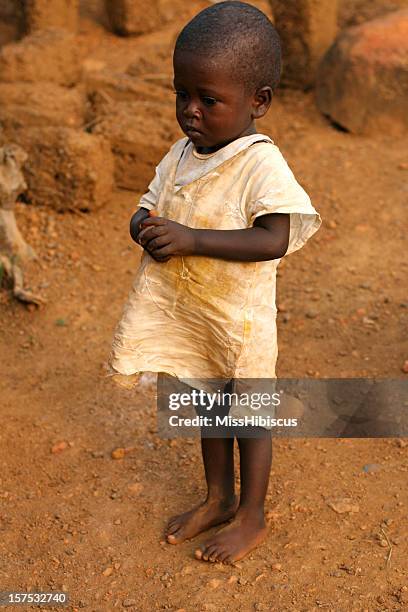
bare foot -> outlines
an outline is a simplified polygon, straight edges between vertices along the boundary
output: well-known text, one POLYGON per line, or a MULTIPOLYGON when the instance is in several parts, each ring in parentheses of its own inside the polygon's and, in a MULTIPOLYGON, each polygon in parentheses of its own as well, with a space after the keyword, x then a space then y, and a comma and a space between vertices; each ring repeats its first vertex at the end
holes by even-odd
POLYGON ((171 518, 167 526, 166 533, 167 541, 172 544, 178 544, 187 539, 193 538, 200 533, 212 527, 227 521, 234 516, 239 502, 235 496, 232 501, 223 502, 218 500, 212 501, 206 501, 190 511, 180 515, 171 518))
POLYGON ((264 540, 267 530, 263 517, 249 515, 238 511, 234 519, 231 524, 221 529, 212 537, 203 544, 200 548, 195 551, 195 557, 201 560, 215 562, 220 562, 230 564, 241 559, 264 540))

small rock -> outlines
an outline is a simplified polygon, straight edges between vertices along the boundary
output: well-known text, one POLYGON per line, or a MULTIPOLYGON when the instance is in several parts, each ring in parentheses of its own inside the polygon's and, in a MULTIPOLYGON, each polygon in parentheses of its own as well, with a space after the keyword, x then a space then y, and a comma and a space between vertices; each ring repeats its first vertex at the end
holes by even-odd
POLYGON ((372 472, 376 472, 380 470, 381 470, 381 466, 378 464, 367 464, 363 466, 363 471, 367 473, 372 472))
POLYGON ((124 607, 128 607, 135 606, 137 605, 137 601, 134 599, 126 599, 122 602, 122 606, 124 607))
POLYGON ((91 456, 94 458, 103 458, 104 456, 104 455, 103 451, 92 451, 91 456))
POLYGON ((234 584, 238 581, 238 577, 236 575, 232 575, 228 578, 227 583, 230 584, 234 584))
POLYGON ((215 578, 212 578, 207 584, 208 587, 212 589, 216 589, 221 585, 223 581, 219 579, 215 578))
POLYGON ((101 573, 106 577, 110 576, 113 572, 113 567, 108 567, 101 573))
POLYGON ((52 451, 50 452, 55 454, 61 452, 67 448, 68 447, 68 443, 65 441, 60 441, 52 446, 51 450, 52 451))
POLYGON ((143 489, 143 485, 140 483, 136 482, 129 485, 128 485, 127 489, 128 487, 129 492, 136 495, 140 493, 143 489))
POLYGON ((355 513, 359 512, 359 505, 350 498, 342 498, 334 500, 328 502, 328 506, 334 510, 335 512, 340 514, 347 513, 355 513))
POLYGON ((281 571, 282 568, 282 564, 280 563, 274 563, 271 565, 271 569, 278 571, 281 571))
POLYGON ((408 441, 402 439, 398 439, 396 442, 396 445, 400 448, 406 448, 408 445, 408 441))
POLYGON ((317 317, 319 313, 318 312, 318 311, 313 309, 309 309, 305 314, 307 318, 313 319, 317 317))
POLYGON ((408 360, 406 360, 403 365, 402 368, 401 368, 404 373, 408 373, 408 360))
POLYGON ((125 454, 125 449, 123 448, 117 448, 112 451, 111 456, 114 459, 120 459, 124 458, 125 454))

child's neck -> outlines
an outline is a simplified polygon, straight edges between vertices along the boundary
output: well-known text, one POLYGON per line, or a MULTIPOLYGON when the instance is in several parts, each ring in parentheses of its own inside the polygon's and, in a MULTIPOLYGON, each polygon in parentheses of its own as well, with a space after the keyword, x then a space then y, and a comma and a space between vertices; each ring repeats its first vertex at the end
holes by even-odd
POLYGON ((224 142, 218 144, 211 147, 195 146, 195 149, 198 154, 208 154, 213 153, 233 142, 239 138, 257 133, 255 127, 253 132, 252 130, 250 134, 248 134, 240 135, 240 136, 224 142))

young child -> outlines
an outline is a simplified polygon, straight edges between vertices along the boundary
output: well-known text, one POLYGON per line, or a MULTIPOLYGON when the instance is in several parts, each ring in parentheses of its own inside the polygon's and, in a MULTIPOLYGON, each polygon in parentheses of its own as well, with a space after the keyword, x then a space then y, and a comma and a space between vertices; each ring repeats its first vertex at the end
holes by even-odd
MULTIPOLYGON (((280 41, 272 23, 260 10, 244 2, 226 1, 207 8, 195 16, 178 35, 174 52, 174 82, 177 120, 185 136, 175 143, 156 168, 156 174, 131 221, 130 230, 133 239, 144 248, 141 264, 116 331, 109 360, 110 374, 132 378, 144 371, 157 372, 160 378, 170 375, 198 389, 213 390, 210 381, 259 378, 274 379, 277 354, 275 288, 277 264, 283 256, 300 248, 319 228, 321 221, 308 196, 297 182, 279 150, 269 137, 256 131, 255 120, 267 114, 280 74, 280 41)), ((206 500, 193 509, 170 520, 166 533, 167 541, 175 545, 223 522, 231 521, 195 552, 198 559, 228 563, 239 560, 262 541, 266 533, 264 508, 272 457, 271 435, 259 437, 238 437, 241 485, 239 502, 234 491, 233 438, 201 438, 202 454, 208 491, 206 500)))

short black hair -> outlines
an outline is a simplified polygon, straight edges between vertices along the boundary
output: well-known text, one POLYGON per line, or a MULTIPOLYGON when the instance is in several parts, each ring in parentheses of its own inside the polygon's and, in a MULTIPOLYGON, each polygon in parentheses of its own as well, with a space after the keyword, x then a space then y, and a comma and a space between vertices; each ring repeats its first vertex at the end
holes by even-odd
POLYGON ((206 8, 197 14, 183 29, 178 35, 175 45, 174 53, 185 50, 212 57, 222 56, 226 62, 232 61, 234 79, 242 83, 246 91, 254 92, 261 87, 270 86, 273 92, 280 81, 281 67, 281 47, 279 35, 268 17, 256 7, 247 3, 235 0, 227 0, 206 8))

